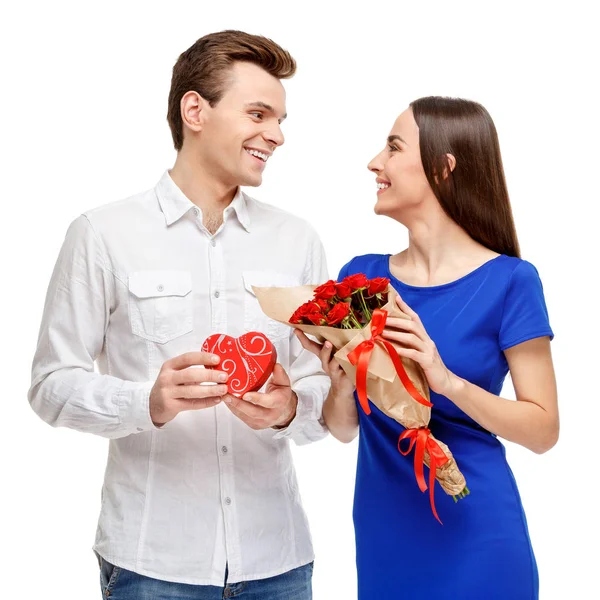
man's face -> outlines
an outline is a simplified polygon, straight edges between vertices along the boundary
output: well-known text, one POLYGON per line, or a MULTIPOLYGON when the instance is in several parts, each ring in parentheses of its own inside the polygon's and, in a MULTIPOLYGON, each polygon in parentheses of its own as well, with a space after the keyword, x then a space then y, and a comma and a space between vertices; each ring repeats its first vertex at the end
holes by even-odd
POLYGON ((280 125, 286 116, 285 99, 285 91, 280 81, 261 68, 251 63, 239 62, 233 65, 230 72, 230 78, 223 96, 216 106, 210 107, 206 102, 203 109, 203 125, 198 137, 198 148, 203 164, 209 168, 213 176, 226 186, 259 186, 262 182, 262 175, 268 160, 276 148, 285 142, 280 125))

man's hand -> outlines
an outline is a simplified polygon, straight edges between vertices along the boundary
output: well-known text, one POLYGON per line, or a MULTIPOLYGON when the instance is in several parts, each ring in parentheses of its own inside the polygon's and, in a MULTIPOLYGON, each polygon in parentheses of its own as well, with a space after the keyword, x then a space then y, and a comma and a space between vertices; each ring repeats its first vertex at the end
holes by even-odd
POLYGON ((264 393, 256 392, 250 392, 244 395, 242 399, 229 395, 224 398, 226 404, 231 412, 247 424, 251 429, 258 430, 270 428, 283 428, 288 426, 296 415, 297 397, 290 387, 290 380, 285 370, 280 364, 276 364, 271 378, 264 393))
POLYGON ((228 377, 227 373, 213 369, 191 368, 200 365, 217 365, 220 359, 217 355, 203 352, 190 352, 175 357, 165 362, 162 366, 150 395, 150 413, 152 421, 158 427, 170 421, 180 412, 188 410, 195 410, 212 407, 219 403, 228 391, 226 385, 200 385, 209 382, 221 384, 226 382, 228 377))

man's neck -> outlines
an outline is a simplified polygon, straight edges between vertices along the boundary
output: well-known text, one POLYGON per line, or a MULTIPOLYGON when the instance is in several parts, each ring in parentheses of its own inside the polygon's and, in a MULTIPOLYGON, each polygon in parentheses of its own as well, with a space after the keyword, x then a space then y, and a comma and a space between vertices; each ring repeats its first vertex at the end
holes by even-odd
POLYGON ((201 209, 203 213, 221 213, 231 203, 239 188, 226 185, 210 175, 207 169, 203 169, 194 159, 182 150, 178 154, 175 164, 169 172, 171 178, 188 199, 201 209))

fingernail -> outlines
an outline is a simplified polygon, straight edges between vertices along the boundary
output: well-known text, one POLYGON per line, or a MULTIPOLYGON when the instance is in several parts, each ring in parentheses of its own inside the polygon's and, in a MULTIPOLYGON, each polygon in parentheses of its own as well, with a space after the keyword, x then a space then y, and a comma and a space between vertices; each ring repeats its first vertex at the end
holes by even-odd
POLYGON ((214 363, 218 363, 219 361, 219 357, 215 355, 213 355, 212 358, 212 362, 214 363))
POLYGON ((232 400, 231 397, 225 397, 224 399, 226 403, 231 404, 232 400))
POLYGON ((228 376, 227 375, 226 373, 221 373, 223 374, 219 374, 218 379, 219 381, 223 382, 227 381, 228 376))
POLYGON ((326 342, 325 345, 326 348, 328 349, 332 347, 332 344, 330 342, 326 342))
POLYGON ((246 401, 251 402, 251 396, 248 394, 245 395, 241 398, 246 401))
POLYGON ((215 404, 219 403, 221 400, 221 398, 214 398, 214 400, 213 400, 215 404))

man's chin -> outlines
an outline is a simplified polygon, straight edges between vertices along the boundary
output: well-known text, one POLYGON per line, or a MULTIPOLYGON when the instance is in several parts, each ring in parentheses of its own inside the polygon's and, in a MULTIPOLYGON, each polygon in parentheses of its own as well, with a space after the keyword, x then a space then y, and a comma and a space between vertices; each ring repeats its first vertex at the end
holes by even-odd
POLYGON ((247 177, 245 179, 240 185, 246 187, 259 187, 262 183, 262 175, 257 176, 247 177))

